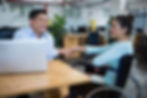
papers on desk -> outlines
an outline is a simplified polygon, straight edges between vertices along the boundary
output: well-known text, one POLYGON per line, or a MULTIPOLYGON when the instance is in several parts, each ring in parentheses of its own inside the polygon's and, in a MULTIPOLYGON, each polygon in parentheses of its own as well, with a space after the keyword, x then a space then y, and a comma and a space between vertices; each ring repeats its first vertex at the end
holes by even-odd
POLYGON ((104 78, 101 76, 94 74, 92 76, 91 74, 91 79, 93 83, 98 84, 104 84, 104 78))

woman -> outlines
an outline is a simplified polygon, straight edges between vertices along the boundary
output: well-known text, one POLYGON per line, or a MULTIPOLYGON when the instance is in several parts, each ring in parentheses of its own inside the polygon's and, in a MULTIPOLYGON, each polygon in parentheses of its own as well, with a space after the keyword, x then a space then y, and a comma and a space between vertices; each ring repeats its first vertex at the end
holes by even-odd
MULTIPOLYGON (((73 48, 73 51, 77 51, 84 52, 87 54, 100 54, 94 58, 91 62, 93 66, 97 67, 101 67, 107 64, 108 64, 112 67, 117 69, 118 67, 118 63, 121 57, 123 57, 125 55, 129 55, 133 54, 133 49, 132 44, 130 40, 130 36, 132 31, 133 19, 133 17, 131 16, 118 16, 114 18, 113 18, 111 22, 111 26, 110 30, 111 34, 110 34, 113 39, 117 39, 115 40, 117 41, 109 45, 103 46, 93 46, 79 47, 73 48)), ((106 84, 110 85, 114 85, 115 81, 115 77, 116 77, 115 73, 111 71, 107 71, 104 78, 106 84)))

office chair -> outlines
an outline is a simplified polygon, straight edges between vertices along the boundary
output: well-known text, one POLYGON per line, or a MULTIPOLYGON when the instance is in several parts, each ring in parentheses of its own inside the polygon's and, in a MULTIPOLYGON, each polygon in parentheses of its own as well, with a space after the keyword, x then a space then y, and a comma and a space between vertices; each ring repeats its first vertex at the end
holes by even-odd
POLYGON ((87 33, 88 31, 88 27, 84 26, 80 26, 77 31, 79 33, 87 33))
MULTIPOLYGON (((119 65, 117 69, 113 68, 108 65, 106 65, 103 67, 98 68, 98 72, 95 73, 100 74, 98 73, 102 74, 101 73, 104 75, 108 70, 110 70, 115 72, 117 76, 116 77, 115 86, 122 88, 124 88, 128 78, 129 74, 132 64, 133 56, 131 55, 125 55, 120 59, 119 64, 119 65)), ((89 70, 89 69, 93 71, 94 71, 95 68, 92 68, 91 65, 87 67, 87 70, 89 70)))
POLYGON ((100 35, 97 33, 89 33, 86 43, 86 44, 91 45, 100 45, 101 43, 100 39, 100 35))
POLYGON ((127 92, 126 92, 122 89, 118 87, 99 87, 95 89, 91 91, 91 92, 86 95, 86 98, 135 98, 135 97, 131 95, 127 92), (122 96, 115 96, 113 95, 118 94, 122 96))
MULTIPOLYGON (((118 69, 114 69, 109 67, 108 68, 106 71, 110 70, 115 71, 117 75, 116 77, 115 86, 113 87, 103 87, 92 90, 87 96, 86 98, 99 98, 97 97, 91 97, 98 94, 101 92, 104 93, 98 97, 101 98, 121 98, 119 97, 126 98, 135 98, 128 95, 130 94, 127 94, 127 93, 123 91, 123 89, 125 86, 127 80, 129 76, 130 69, 132 64, 131 65, 133 58, 133 56, 131 55, 126 55, 124 56, 120 59, 118 69), (100 97, 100 96, 104 96, 105 97, 100 97)), ((138 84, 135 85, 138 86, 139 89, 139 87, 138 84)), ((135 78, 131 78, 134 79, 135 81, 135 78)), ((138 82, 134 81, 136 83, 138 82)), ((140 95, 139 93, 138 95, 140 95)))
MULTIPOLYGON (((95 67, 91 66, 93 65, 87 61, 83 61, 79 62, 78 61, 79 65, 86 66, 86 70, 85 71, 91 74, 95 73, 96 74, 103 75, 101 76, 105 75, 105 71, 106 72, 109 70, 115 71, 117 75, 116 77, 115 86, 118 88, 122 89, 124 88, 129 75, 129 72, 132 64, 131 63, 133 58, 134 57, 130 55, 126 55, 124 56, 120 59, 118 69, 115 69, 108 66, 103 67, 99 68, 97 69, 99 69, 98 72, 95 72, 95 67)), ((110 97, 112 95, 112 98, 119 98, 118 95, 119 97, 121 93, 117 94, 119 93, 116 94, 115 89, 113 92, 109 93, 110 97), (114 94, 117 96, 113 96, 114 94)), ((90 98, 94 98, 96 97, 92 97, 90 98)), ((109 98, 109 97, 105 97, 108 98, 109 98)), ((99 86, 98 87, 99 89, 99 86)))
POLYGON ((113 86, 109 87, 105 87, 107 86, 101 87, 97 87, 99 88, 94 89, 86 95, 86 98, 111 98, 109 95, 112 91, 114 95, 114 91, 117 95, 117 92, 120 96, 121 94, 121 96, 115 98, 143 98, 143 96, 144 92, 143 94, 143 89, 141 85, 141 84, 138 79, 131 74, 129 77, 133 84, 134 82, 135 86, 135 87, 137 91, 136 95, 130 95, 130 93, 125 91, 123 88, 117 87, 115 86, 111 87, 113 86), (105 97, 104 95, 105 93, 105 97))
POLYGON ((119 66, 116 72, 117 72, 116 83, 114 84, 118 87, 119 87, 123 88, 125 85, 128 78, 129 74, 132 64, 133 56, 131 55, 126 55, 122 57, 119 62, 119 66))
POLYGON ((12 39, 13 36, 15 31, 17 30, 17 28, 3 27, 4 28, 0 28, 0 39, 12 39))

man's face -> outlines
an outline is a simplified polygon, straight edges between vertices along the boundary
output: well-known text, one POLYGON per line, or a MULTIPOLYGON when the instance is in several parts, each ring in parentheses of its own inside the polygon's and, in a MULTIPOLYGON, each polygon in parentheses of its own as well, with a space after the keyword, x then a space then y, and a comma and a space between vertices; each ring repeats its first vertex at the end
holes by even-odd
POLYGON ((41 34, 42 34, 47 31, 48 23, 48 19, 46 14, 39 14, 36 18, 32 19, 30 19, 30 23, 34 30, 34 32, 41 34))

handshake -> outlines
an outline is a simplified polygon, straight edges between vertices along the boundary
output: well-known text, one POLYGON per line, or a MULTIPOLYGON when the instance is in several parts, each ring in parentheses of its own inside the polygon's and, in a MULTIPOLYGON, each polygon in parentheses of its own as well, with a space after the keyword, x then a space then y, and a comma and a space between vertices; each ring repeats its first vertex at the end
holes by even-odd
POLYGON ((85 52, 85 47, 84 47, 76 46, 78 47, 69 48, 65 48, 59 49, 59 55, 62 55, 66 57, 70 57, 76 52, 85 52))

